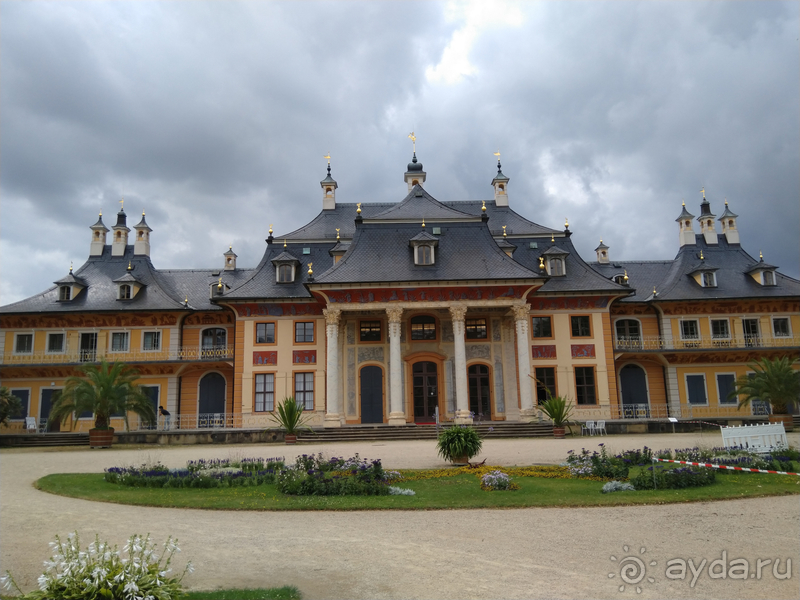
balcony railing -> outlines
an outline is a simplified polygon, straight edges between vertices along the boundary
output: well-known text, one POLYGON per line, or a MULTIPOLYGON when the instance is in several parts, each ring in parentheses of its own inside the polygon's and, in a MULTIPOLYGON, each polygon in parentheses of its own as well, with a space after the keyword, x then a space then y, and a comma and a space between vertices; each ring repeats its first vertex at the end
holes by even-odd
POLYGON ((275 421, 271 419, 267 413, 257 414, 223 413, 201 413, 197 414, 170 415, 168 423, 165 417, 159 416, 157 422, 150 422, 142 420, 133 415, 129 420, 131 431, 165 431, 207 429, 258 429, 277 428, 278 426, 275 421))
POLYGON ((205 347, 199 346, 188 346, 175 349, 167 349, 148 351, 111 352, 99 350, 77 350, 60 353, 44 352, 35 352, 27 354, 9 354, 2 358, 2 362, 7 365, 22 364, 64 364, 96 362, 104 358, 109 361, 142 362, 193 361, 233 360, 234 356, 234 345, 205 347))
POLYGON ((631 337, 614 337, 614 350, 627 352, 652 351, 693 350, 698 349, 711 350, 751 348, 790 348, 797 349, 800 345, 800 335, 773 337, 748 335, 728 338, 708 337, 684 338, 684 339, 661 336, 631 337))
POLYGON ((748 408, 738 409, 735 403, 728 406, 687 405, 683 403, 679 408, 667 406, 663 404, 652 406, 648 404, 627 404, 620 406, 577 406, 573 411, 573 420, 580 421, 603 419, 610 420, 665 420, 669 417, 675 417, 683 420, 716 418, 727 419, 737 419, 758 417, 765 418, 770 414, 769 406, 759 402, 748 408))

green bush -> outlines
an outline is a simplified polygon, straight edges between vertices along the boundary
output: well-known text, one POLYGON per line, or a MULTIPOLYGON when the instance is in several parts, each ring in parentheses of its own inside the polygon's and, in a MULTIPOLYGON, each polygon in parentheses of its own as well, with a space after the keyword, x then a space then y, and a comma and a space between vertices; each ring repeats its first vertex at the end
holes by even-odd
POLYGON ((358 455, 348 459, 337 458, 325 459, 320 455, 302 455, 297 457, 294 465, 284 468, 277 477, 278 488, 283 494, 301 496, 350 496, 389 495, 388 477, 379 460, 360 459, 358 455))
POLYGON ((453 462, 463 459, 468 460, 480 453, 482 446, 482 440, 477 431, 472 426, 459 425, 455 425, 441 431, 438 436, 437 445, 438 454, 444 459, 453 462))

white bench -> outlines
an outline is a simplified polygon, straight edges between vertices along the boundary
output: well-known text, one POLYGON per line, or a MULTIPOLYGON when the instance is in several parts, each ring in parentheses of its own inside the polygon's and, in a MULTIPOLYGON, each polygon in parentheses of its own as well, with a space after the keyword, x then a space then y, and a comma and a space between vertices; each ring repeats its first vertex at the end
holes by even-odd
POLYGON ((782 422, 768 424, 748 425, 725 427, 721 427, 724 448, 740 447, 756 453, 768 453, 780 449, 789 447, 782 422))

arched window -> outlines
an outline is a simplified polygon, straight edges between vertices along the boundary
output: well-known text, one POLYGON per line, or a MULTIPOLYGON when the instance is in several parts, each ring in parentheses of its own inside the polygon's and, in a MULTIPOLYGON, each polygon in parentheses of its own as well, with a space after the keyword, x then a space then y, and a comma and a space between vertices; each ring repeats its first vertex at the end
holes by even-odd
POLYGON ((119 288, 119 299, 126 300, 131 299, 132 295, 132 289, 131 285, 127 284, 122 284, 119 288))
POLYGON ((429 245, 420 245, 417 249, 418 265, 429 265, 433 264, 433 258, 432 247, 429 245))
POLYGON ((436 320, 434 317, 426 315, 411 317, 411 340, 436 340, 436 320))
POLYGON ((278 266, 278 282, 283 283, 293 282, 293 269, 292 265, 284 264, 278 266))

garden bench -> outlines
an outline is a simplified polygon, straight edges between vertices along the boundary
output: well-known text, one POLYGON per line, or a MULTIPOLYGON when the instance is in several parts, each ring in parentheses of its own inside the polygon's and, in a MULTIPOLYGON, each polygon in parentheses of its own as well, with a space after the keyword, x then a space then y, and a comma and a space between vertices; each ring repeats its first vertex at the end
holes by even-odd
POLYGON ((769 453, 776 450, 789 447, 783 423, 765 424, 721 427, 724 448, 731 448, 740 447, 756 453, 769 453))

